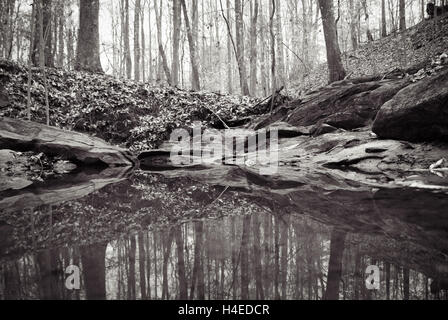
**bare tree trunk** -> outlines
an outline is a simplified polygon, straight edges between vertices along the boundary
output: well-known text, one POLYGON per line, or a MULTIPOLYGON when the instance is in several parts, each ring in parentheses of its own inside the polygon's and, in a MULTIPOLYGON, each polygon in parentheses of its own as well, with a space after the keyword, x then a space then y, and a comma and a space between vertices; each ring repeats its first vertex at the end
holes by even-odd
POLYGON ((94 72, 103 72, 100 59, 99 36, 99 0, 80 0, 80 25, 78 35, 77 57, 75 69, 80 70, 94 72))
POLYGON ((37 5, 36 10, 36 16, 35 23, 36 23, 34 40, 33 51, 33 64, 36 66, 42 66, 53 67, 54 65, 52 58, 52 39, 51 16, 52 0, 43 1, 45 0, 36 0, 37 5), (42 40, 41 37, 41 29, 42 31, 42 40))
POLYGON ((253 0, 250 2, 251 18, 250 40, 251 44, 250 65, 250 94, 255 96, 257 92, 257 50, 258 52, 257 43, 257 28, 259 12, 259 0, 253 0))
POLYGON ((358 40, 356 32, 356 22, 357 18, 356 16, 356 12, 354 8, 354 0, 349 0, 349 4, 350 24, 350 31, 352 47, 353 50, 357 50, 358 48, 358 40))
POLYGON ((405 0, 399 0, 399 13, 400 27, 399 25, 400 31, 402 31, 406 30, 406 4, 405 0))
POLYGON ((153 80, 154 78, 154 67, 152 51, 152 39, 151 14, 152 10, 149 10, 148 15, 149 33, 149 42, 148 46, 149 54, 149 73, 148 78, 149 80, 153 80))
POLYGON ((28 70, 27 92, 27 118, 29 122, 31 119, 31 90, 32 80, 33 48, 35 32, 35 26, 36 26, 34 22, 36 10, 36 5, 35 1, 33 1, 32 6, 31 20, 30 22, 31 26, 30 41, 29 51, 28 70))
POLYGON ((126 78, 131 79, 132 77, 132 62, 130 44, 130 28, 129 7, 129 0, 124 0, 124 55, 126 74, 126 78))
POLYGON ((264 18, 264 14, 262 2, 260 4, 260 10, 261 14, 260 17, 261 19, 259 28, 260 40, 261 55, 257 55, 259 56, 261 79, 262 94, 265 96, 269 96, 269 81, 268 70, 266 67, 267 54, 266 45, 266 40, 265 35, 267 31, 266 23, 264 18))
POLYGON ((366 34, 368 42, 370 42, 374 41, 374 39, 372 33, 370 29, 370 16, 368 11, 368 7, 367 0, 363 0, 362 4, 364 11, 366 27, 366 34))
MULTIPOLYGON (((192 69, 192 89, 199 92, 200 88, 199 69, 197 60, 196 45, 191 28, 186 5, 185 0, 181 0, 182 9, 184 14, 184 19, 187 31, 187 35, 189 44, 190 52, 190 58, 192 69)), ((193 11, 197 10, 197 8, 193 8, 193 11)), ((197 0, 196 3, 197 6, 197 0)))
POLYGON ((331 83, 345 79, 346 73, 342 63, 341 55, 338 42, 336 26, 333 9, 333 2, 325 0, 318 0, 322 16, 325 39, 327 52, 327 59, 329 70, 329 79, 331 83))
MULTIPOLYGON (((229 31, 227 32, 229 33, 227 39, 227 90, 229 94, 233 94, 233 83, 232 62, 232 40, 230 35, 232 34, 232 26, 230 18, 231 11, 230 8, 230 0, 226 0, 226 8, 227 20, 226 20, 228 27, 229 31)), ((221 6, 221 10, 223 10, 222 5, 222 0, 220 0, 221 6)), ((224 12, 221 13, 224 15, 224 12)))
POLYGON ((141 1, 139 0, 135 0, 134 17, 134 80, 136 81, 140 81, 140 72, 141 68, 140 61, 141 56, 140 39, 140 21, 141 5, 141 1))
POLYGON ((240 83, 241 91, 242 95, 249 96, 250 94, 247 79, 245 60, 244 53, 245 55, 244 44, 243 23, 243 19, 242 4, 241 0, 235 0, 235 13, 236 35, 236 55, 237 59, 240 78, 240 83))
POLYGON ((419 1, 421 2, 421 6, 420 4, 421 10, 421 20, 424 21, 425 19, 426 5, 426 1, 424 0, 419 1))
POLYGON ((285 68, 285 57, 284 53, 283 32, 283 28, 281 10, 281 5, 282 1, 276 0, 276 33, 277 55, 277 72, 278 78, 280 82, 280 86, 286 87, 287 85, 286 81, 285 68))
POLYGON ((274 105, 275 99, 275 94, 277 90, 276 59, 275 43, 276 43, 275 39, 274 26, 274 20, 276 8, 276 2, 275 0, 271 0, 270 13, 270 26, 271 46, 271 88, 272 94, 271 113, 272 113, 274 105))
POLYGON ((62 68, 64 65, 64 36, 65 16, 65 9, 64 11, 65 5, 64 7, 65 1, 64 3, 63 1, 59 3, 60 8, 59 11, 59 18, 58 43, 59 47, 58 48, 58 56, 57 63, 58 67, 62 68))
POLYGON ((141 25, 141 65, 142 75, 141 73, 142 81, 145 82, 146 80, 146 58, 145 60, 146 54, 146 50, 145 31, 144 25, 145 21, 144 6, 145 2, 144 2, 140 9, 141 25))
POLYGON ((179 57, 180 39, 181 17, 181 11, 180 0, 173 0, 173 41, 172 64, 172 85, 177 86, 179 85, 179 57))
POLYGON ((387 37, 387 28, 386 11, 386 7, 385 0, 381 0, 381 37, 383 38, 387 37))
POLYGON ((172 84, 172 79, 170 70, 168 66, 168 63, 164 48, 163 49, 162 30, 162 20, 161 22, 162 16, 162 0, 160 0, 160 9, 157 0, 155 0, 154 3, 156 16, 157 32, 158 43, 159 53, 164 72, 167 80, 170 85, 172 84))

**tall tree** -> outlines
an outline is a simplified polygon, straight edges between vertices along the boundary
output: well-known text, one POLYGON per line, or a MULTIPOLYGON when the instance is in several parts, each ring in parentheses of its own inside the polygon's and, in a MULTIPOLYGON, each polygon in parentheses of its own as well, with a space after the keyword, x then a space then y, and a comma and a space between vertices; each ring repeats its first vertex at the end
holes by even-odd
POLYGON ((145 19, 144 8, 146 4, 146 1, 144 1, 140 8, 141 28, 141 62, 140 60, 142 73, 141 76, 144 83, 146 80, 146 58, 145 60, 146 54, 146 46, 145 29, 144 27, 145 23, 145 19))
POLYGON ((276 35, 277 55, 277 70, 278 78, 281 82, 281 86, 286 87, 285 62, 283 35, 282 12, 282 8, 281 3, 284 1, 276 0, 276 32, 275 37, 276 35))
POLYGON ((364 12, 366 27, 366 33, 367 39, 369 42, 374 41, 373 35, 370 29, 370 13, 369 15, 367 0, 362 0, 362 5, 364 12))
MULTIPOLYGON (((231 0, 226 0, 226 7, 227 13, 226 11, 227 16, 226 21, 228 29, 227 46, 227 87, 228 93, 233 93, 233 80, 232 55, 232 48, 233 42, 231 34, 232 34, 232 26, 230 17, 231 11, 230 6, 231 8, 230 1, 231 0)), ((221 10, 223 11, 222 5, 222 1, 220 0, 221 2, 221 10)), ((222 12, 223 16, 224 18, 224 12, 222 12)))
MULTIPOLYGON (((199 69, 197 59, 197 51, 196 44, 190 22, 185 1, 186 0, 180 0, 184 17, 185 24, 186 26, 190 52, 190 58, 192 70, 192 89, 199 92, 200 88, 199 69)), ((198 8, 193 7, 193 13, 198 8)), ((197 0, 196 3, 197 6, 197 0)))
POLYGON ((172 81, 170 69, 169 70, 166 54, 163 46, 162 31, 162 7, 163 3, 162 0, 160 0, 160 1, 159 5, 157 0, 154 1, 154 2, 156 18, 157 32, 158 43, 159 55, 159 59, 161 59, 161 61, 165 75, 169 84, 173 84, 170 82, 172 81))
POLYGON ((251 50, 250 57, 250 91, 251 95, 256 95, 257 89, 257 50, 258 52, 257 43, 257 29, 259 10, 259 0, 251 0, 250 3, 251 18, 250 35, 250 46, 251 50))
POLYGON ((141 60, 140 41, 140 21, 141 5, 141 1, 139 0, 135 0, 134 13, 134 78, 136 81, 140 81, 141 60))
POLYGON ((59 67, 63 67, 64 63, 64 30, 66 22, 65 21, 65 5, 64 7, 65 2, 61 0, 58 4, 58 35, 58 43, 57 62, 57 66, 59 67))
POLYGON ((126 77, 131 80, 132 74, 132 62, 130 44, 130 28, 129 7, 129 0, 124 0, 124 20, 123 33, 124 41, 123 39, 124 51, 124 57, 126 73, 126 77))
POLYGON ((399 0, 399 16, 400 26, 399 24, 400 31, 402 31, 406 30, 406 1, 404 0, 399 0))
POLYGON ((387 28, 386 11, 386 7, 385 0, 381 0, 381 36, 382 38, 387 37, 387 28))
POLYGON ((276 9, 276 2, 275 0, 271 0, 270 11, 269 28, 270 32, 271 46, 271 87, 272 94, 271 105, 271 112, 273 111, 274 103, 275 99, 274 98, 277 88, 276 73, 276 57, 275 44, 276 42, 274 28, 274 20, 276 9))
POLYGON ((345 70, 343 66, 342 61, 338 40, 335 20, 334 15, 333 1, 323 0, 318 0, 322 16, 323 26, 326 45, 327 55, 327 60, 329 71, 329 77, 330 83, 335 82, 341 80, 345 78, 346 74, 345 70))
POLYGON ((236 43, 236 55, 240 77, 240 81, 241 93, 246 96, 250 96, 249 87, 247 81, 247 76, 245 62, 244 34, 243 31, 243 9, 241 0, 235 0, 235 9, 236 43))
POLYGON ((52 52, 52 40, 53 36, 51 19, 52 20, 52 0, 36 0, 36 14, 35 23, 36 23, 33 48, 33 65, 44 67, 42 66, 52 67, 54 64, 52 52))
POLYGON ((358 45, 357 28, 356 29, 357 23, 357 16, 356 11, 354 5, 354 0, 349 0, 349 4, 350 24, 350 34, 352 46, 353 51, 358 49, 358 45))
POLYGON ((76 70, 81 70, 93 72, 103 72, 100 59, 99 34, 99 0, 80 0, 80 13, 77 52, 76 67, 75 65, 76 70))
POLYGON ((180 46, 181 12, 181 7, 180 0, 173 0, 173 37, 172 66, 171 70, 172 72, 172 85, 177 86, 179 83, 179 54, 180 46))

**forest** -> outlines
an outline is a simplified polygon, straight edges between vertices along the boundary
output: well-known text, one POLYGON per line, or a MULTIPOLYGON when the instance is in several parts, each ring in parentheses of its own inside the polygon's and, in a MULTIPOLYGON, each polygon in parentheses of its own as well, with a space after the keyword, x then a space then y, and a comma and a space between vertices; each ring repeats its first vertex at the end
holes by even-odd
MULTIPOLYGON (((57 67, 67 70, 87 70, 109 74, 118 78, 174 86, 184 89, 201 90, 258 97, 265 97, 281 87, 297 91, 312 85, 316 68, 326 62, 326 55, 321 12, 318 1, 309 0, 267 1, 200 0, 184 1, 81 1, 78 6, 78 1, 37 1, 32 5, 25 1, 1 1, 1 37, 0 56, 26 64, 30 61, 33 66, 57 67)), ((383 38, 413 26, 429 17, 426 0, 339 0, 326 9, 333 15, 329 19, 334 20, 340 52, 354 52, 367 43, 383 38)), ((375 70, 363 70, 366 74, 375 70)))
POLYGON ((0 0, 0 300, 448 300, 448 196, 448 0, 399 0, 0 0), (67 271, 80 269, 79 287, 67 286, 67 271), (371 266, 380 270, 373 290, 366 281, 371 266))

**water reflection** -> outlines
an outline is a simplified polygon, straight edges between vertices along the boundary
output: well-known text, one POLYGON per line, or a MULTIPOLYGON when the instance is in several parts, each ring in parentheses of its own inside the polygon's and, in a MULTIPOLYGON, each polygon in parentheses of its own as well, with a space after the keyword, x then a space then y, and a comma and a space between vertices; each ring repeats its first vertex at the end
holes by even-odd
MULTIPOLYGON (((380 233, 374 228, 371 233, 350 231, 363 226, 353 223, 348 229, 337 223, 322 222, 309 215, 291 214, 277 203, 269 200, 243 196, 237 193, 222 194, 222 189, 185 182, 149 178, 153 184, 137 179, 113 186, 79 200, 54 206, 45 206, 24 212, 3 214, 4 223, 0 223, 0 299, 142 299, 146 300, 197 299, 292 299, 296 300, 337 299, 447 299, 447 260, 442 251, 419 245, 415 239, 397 239, 384 232, 380 233), (367 291, 365 270, 368 265, 378 265, 381 271, 381 285, 378 291, 367 291), (65 269, 71 265, 79 266, 81 273, 81 289, 72 291, 67 290, 65 269), (206 210, 217 213, 225 206, 229 212, 210 218, 206 210), (138 223, 127 216, 139 217, 138 223), (196 213, 195 217, 185 212, 189 210, 196 213)), ((400 230, 404 225, 389 221, 390 230, 400 230)), ((430 226, 430 221, 425 221, 424 226, 430 226)), ((440 228, 434 228, 440 237, 440 228)))
POLYGON ((25 255, 19 259, 1 263, 1 296, 5 299, 210 299, 415 299, 446 298, 446 291, 436 296, 431 294, 428 277, 416 271, 376 259, 366 254, 355 237, 337 230, 333 230, 305 218, 276 217, 267 213, 225 218, 217 221, 199 221, 160 230, 142 232, 110 242, 87 246, 52 249, 25 255), (364 270, 373 263, 381 267, 382 274, 381 290, 373 293, 366 290, 364 270), (79 265, 81 269, 81 290, 71 292, 65 288, 65 268, 71 264, 79 265))

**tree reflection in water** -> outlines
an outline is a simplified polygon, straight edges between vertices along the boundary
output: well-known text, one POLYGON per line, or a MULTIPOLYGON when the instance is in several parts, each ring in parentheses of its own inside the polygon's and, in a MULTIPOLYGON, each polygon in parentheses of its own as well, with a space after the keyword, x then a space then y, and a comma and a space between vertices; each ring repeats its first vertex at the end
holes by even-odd
MULTIPOLYGON (((73 247, 45 250, 10 261, 1 263, 1 296, 7 299, 227 299, 427 299, 437 298, 429 292, 429 282, 427 277, 416 271, 376 259, 368 255, 363 245, 356 236, 315 222, 305 217, 275 216, 268 213, 259 213, 240 217, 231 217, 215 220, 193 222, 153 231, 145 231, 107 243, 102 243, 89 246, 73 247), (382 272, 381 289, 377 292, 367 292, 364 283, 364 271, 371 263, 379 265, 382 272), (65 268, 72 264, 80 264, 82 290, 72 292, 65 289, 65 268)), ((438 298, 446 298, 446 292, 442 292, 438 298)))
MULTIPOLYGON (((54 196, 73 189, 71 185, 46 185, 23 192, 1 194, 0 207, 0 299, 230 299, 346 299, 446 299, 448 284, 448 234, 448 226, 444 209, 448 204, 446 194, 417 190, 311 190, 309 185, 272 189, 263 185, 246 185, 241 188, 216 186, 198 182, 186 177, 171 178, 153 174, 137 173, 130 179, 106 186, 79 199, 58 201, 54 196), (70 291, 65 288, 66 268, 71 265, 78 266, 81 272, 81 291, 70 291), (367 291, 365 270, 370 265, 378 265, 381 271, 380 291, 367 291), (27 209, 29 198, 36 207, 27 209)), ((238 186, 243 185, 238 174, 225 180, 238 186)), ((86 185, 84 180, 79 184, 77 190, 86 185)))

